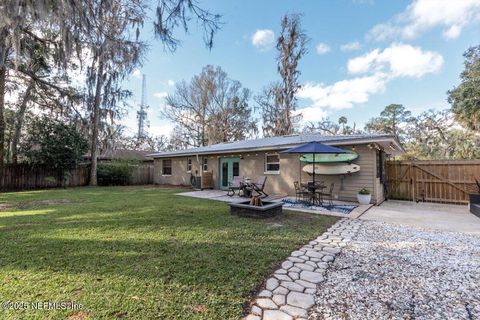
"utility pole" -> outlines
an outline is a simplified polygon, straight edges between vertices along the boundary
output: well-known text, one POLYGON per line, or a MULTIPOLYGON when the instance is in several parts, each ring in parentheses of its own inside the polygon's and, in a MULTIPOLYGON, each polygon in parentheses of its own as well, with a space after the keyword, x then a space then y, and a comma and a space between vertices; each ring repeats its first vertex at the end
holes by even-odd
POLYGON ((140 109, 137 113, 138 125, 138 129, 137 138, 138 144, 141 144, 143 141, 147 136, 147 130, 148 124, 147 117, 147 113, 146 111, 149 107, 146 102, 146 77, 144 73, 142 76, 142 95, 141 100, 140 109))

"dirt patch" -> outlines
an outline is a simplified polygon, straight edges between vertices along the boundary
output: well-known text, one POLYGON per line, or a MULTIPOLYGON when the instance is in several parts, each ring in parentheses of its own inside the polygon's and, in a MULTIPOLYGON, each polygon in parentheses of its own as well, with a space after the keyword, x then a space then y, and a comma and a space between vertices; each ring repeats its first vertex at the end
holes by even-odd
POLYGON ((22 209, 39 206, 46 206, 62 204, 66 204, 73 203, 74 201, 67 199, 48 199, 44 200, 36 200, 32 201, 22 202, 17 205, 17 208, 22 209))
POLYGON ((0 203, 0 212, 3 211, 8 211, 15 208, 15 206, 11 204, 5 203, 0 203))
POLYGON ((72 315, 67 318, 69 320, 82 320, 89 319, 89 314, 87 312, 83 311, 80 311, 72 315))
POLYGON ((198 313, 204 313, 208 311, 208 307, 202 304, 196 304, 198 305, 193 305, 192 308, 193 312, 198 313))

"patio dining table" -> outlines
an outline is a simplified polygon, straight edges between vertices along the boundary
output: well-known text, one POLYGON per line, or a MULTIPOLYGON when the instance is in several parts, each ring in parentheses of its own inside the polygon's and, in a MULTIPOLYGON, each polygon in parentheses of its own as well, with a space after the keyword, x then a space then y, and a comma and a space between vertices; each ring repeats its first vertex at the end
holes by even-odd
POLYGON ((309 192, 309 202, 313 205, 317 204, 322 205, 322 200, 320 196, 317 196, 327 187, 322 183, 321 183, 310 181, 311 182, 301 183, 302 187, 309 192))

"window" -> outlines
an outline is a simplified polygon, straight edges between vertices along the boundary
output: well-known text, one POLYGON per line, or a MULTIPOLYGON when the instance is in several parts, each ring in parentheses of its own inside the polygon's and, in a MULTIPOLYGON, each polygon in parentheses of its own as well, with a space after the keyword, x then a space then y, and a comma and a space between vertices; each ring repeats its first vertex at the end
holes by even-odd
POLYGON ((192 160, 193 159, 189 158, 187 160, 187 172, 191 172, 192 168, 192 160))
POLYGON ((172 160, 170 159, 166 159, 162 160, 162 174, 165 175, 171 175, 172 173, 172 160))
POLYGON ((208 171, 208 158, 203 158, 203 171, 208 171))
POLYGON ((275 153, 270 154, 266 153, 268 154, 265 154, 265 173, 279 173, 280 167, 280 162, 279 155, 275 153))

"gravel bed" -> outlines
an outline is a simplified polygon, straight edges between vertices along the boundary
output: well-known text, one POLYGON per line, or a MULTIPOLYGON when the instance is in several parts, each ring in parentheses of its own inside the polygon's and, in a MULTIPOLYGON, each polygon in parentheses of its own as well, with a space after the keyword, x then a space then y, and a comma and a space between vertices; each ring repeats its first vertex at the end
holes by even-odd
POLYGON ((316 297, 316 305, 310 312, 309 319, 480 319, 480 237, 458 233, 428 230, 372 221, 363 221, 355 238, 342 252, 327 271, 325 281, 319 284, 316 297))

